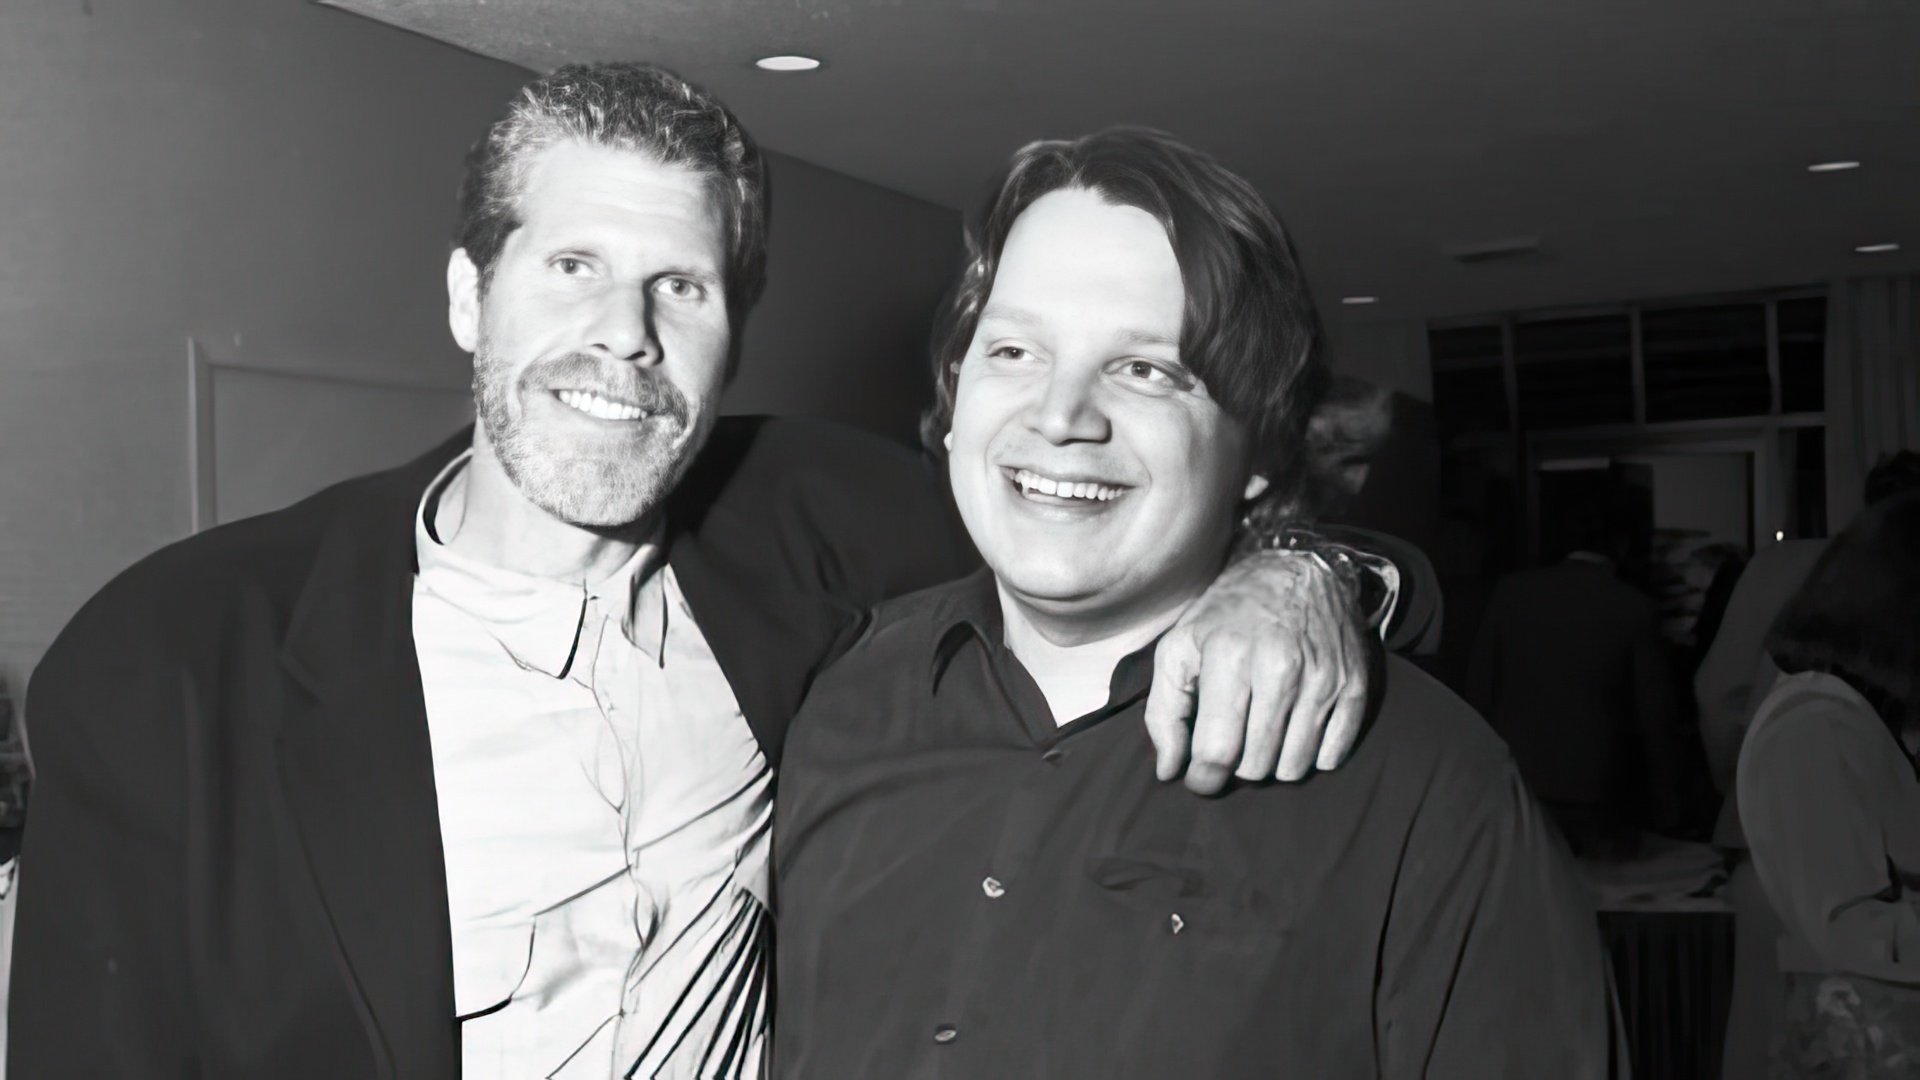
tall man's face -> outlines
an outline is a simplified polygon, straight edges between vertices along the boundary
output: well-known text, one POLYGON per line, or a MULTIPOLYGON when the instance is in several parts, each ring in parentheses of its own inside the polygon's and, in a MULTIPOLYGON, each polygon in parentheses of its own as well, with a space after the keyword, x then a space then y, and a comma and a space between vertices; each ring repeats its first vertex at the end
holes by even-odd
POLYGON ((723 218, 704 175, 637 152, 567 141, 540 151, 531 163, 519 204, 520 227, 508 236, 486 288, 465 252, 456 250, 449 264, 450 321, 456 341, 474 355, 478 430, 475 455, 496 459, 522 495, 555 517, 582 526, 621 526, 638 520, 660 505, 712 428, 729 361, 730 327, 724 285, 726 248, 723 218))
POLYGON ((1044 195, 1019 216, 1007 239, 994 283, 957 378, 950 451, 951 478, 959 509, 976 544, 1004 587, 1022 602, 1055 615, 1086 616, 1090 637, 1174 609, 1202 591, 1220 570, 1239 500, 1259 494, 1266 480, 1248 475, 1246 437, 1179 357, 1185 298, 1180 269, 1163 226, 1139 208, 1111 206, 1095 193, 1069 189, 1044 195))

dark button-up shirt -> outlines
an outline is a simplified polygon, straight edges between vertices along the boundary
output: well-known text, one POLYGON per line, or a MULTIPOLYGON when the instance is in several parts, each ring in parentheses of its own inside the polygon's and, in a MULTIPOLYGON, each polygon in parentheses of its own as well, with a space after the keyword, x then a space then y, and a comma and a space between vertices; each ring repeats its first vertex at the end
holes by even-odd
POLYGON ((791 730, 777 801, 778 970, 776 1076, 818 1078, 1423 1076, 1569 1078, 1609 1076, 1617 1049, 1608 983, 1594 918, 1563 851, 1522 786, 1505 749, 1471 710, 1413 667, 1388 658, 1371 728, 1344 767, 1299 784, 1244 786, 1213 800, 1155 781, 1142 717, 1151 656, 1145 649, 1117 665, 1105 707, 1057 727, 1035 682, 1004 645, 993 581, 983 574, 882 606, 860 643, 817 683, 791 730))

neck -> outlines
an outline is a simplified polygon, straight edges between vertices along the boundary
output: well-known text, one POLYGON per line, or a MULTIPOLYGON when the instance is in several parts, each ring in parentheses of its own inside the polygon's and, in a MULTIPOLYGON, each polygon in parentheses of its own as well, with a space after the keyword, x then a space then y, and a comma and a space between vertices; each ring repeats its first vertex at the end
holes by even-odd
POLYGON ((585 584, 601 581, 627 562, 654 528, 658 513, 627 527, 606 530, 581 526, 559 519, 525 498, 486 446, 477 444, 467 467, 444 488, 431 524, 440 542, 461 554, 487 564, 537 576, 585 584))
POLYGON ((1124 619, 1064 615, 1039 608, 997 584, 1003 616, 1005 644, 1030 672, 1046 698, 1056 724, 1065 724, 1107 703, 1112 674, 1120 660, 1149 643, 1174 624, 1194 596, 1183 596, 1147 613, 1134 612, 1124 619))

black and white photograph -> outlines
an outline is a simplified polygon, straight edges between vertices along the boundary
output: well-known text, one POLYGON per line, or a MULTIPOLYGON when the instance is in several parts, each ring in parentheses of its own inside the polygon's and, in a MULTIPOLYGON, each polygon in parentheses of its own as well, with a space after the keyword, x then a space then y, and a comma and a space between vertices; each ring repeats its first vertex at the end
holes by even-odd
POLYGON ((0 1078, 193 1080, 1914 1080, 1920 1073, 1920 9, 1914 0, 1468 0, 0 0, 0 1078))

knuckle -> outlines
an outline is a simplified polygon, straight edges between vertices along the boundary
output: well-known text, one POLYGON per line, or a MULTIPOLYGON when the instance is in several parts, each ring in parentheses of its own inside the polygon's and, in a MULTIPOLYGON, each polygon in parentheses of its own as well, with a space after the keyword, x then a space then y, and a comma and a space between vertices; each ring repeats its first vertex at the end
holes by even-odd
POLYGON ((1191 636, 1176 629, 1163 637, 1154 653, 1154 664, 1156 671, 1177 672, 1184 668, 1191 660, 1194 650, 1191 636))
POLYGON ((1210 635, 1206 642, 1206 652, 1211 657, 1223 657, 1230 658, 1243 657, 1251 652, 1253 641, 1247 631, 1237 628, 1223 628, 1210 635))
POLYGON ((1239 756, 1237 747, 1232 745, 1228 738, 1217 735, 1198 736, 1194 741, 1191 753, 1192 758, 1199 763, 1223 768, 1234 764, 1239 756))

